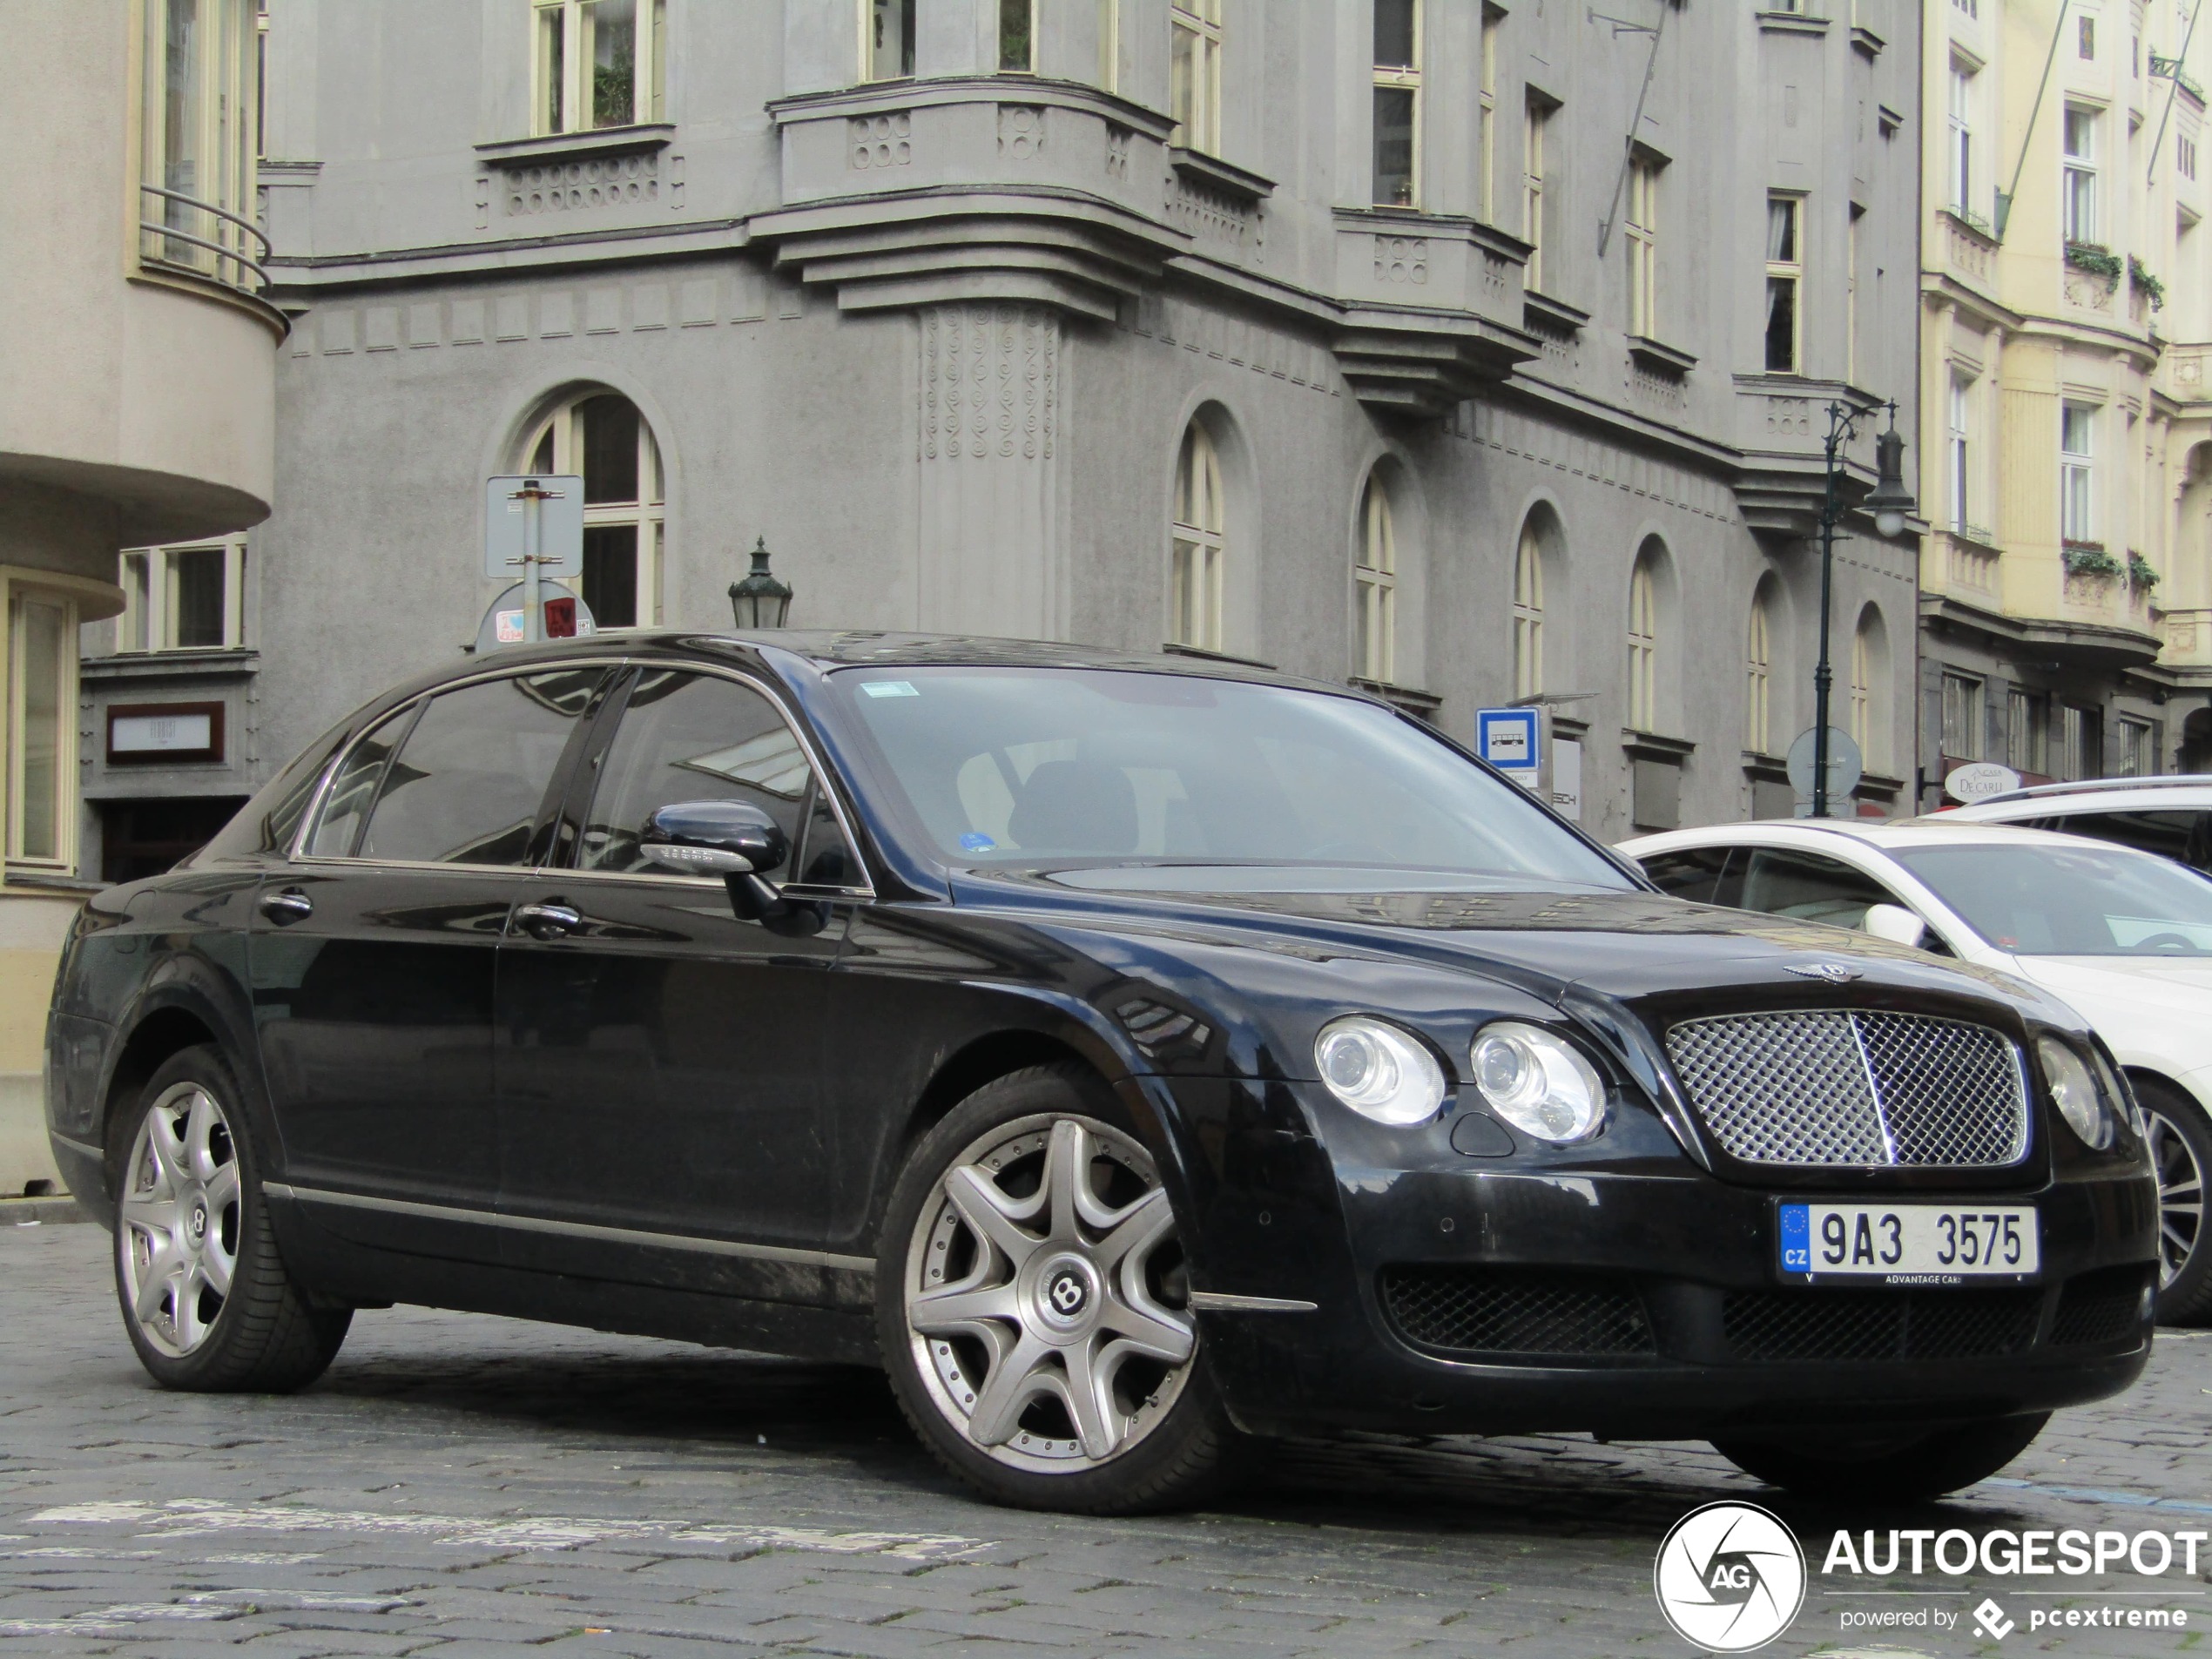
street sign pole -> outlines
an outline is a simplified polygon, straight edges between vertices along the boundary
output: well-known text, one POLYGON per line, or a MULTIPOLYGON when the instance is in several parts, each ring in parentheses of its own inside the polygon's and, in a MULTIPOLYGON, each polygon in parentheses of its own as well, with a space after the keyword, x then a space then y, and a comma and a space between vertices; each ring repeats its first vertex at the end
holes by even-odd
POLYGON ((541 578, 541 502, 546 494, 533 479, 520 493, 524 503, 525 635, 526 643, 538 643, 544 639, 541 578))

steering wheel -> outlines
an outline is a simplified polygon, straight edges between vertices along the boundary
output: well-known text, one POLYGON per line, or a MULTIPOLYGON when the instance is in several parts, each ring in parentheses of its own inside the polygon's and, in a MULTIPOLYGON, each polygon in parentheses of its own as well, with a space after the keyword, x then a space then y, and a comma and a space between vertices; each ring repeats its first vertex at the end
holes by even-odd
POLYGON ((2141 948, 2166 951, 2183 951, 2198 954, 2198 947, 2191 939, 2177 932, 2166 932, 2149 937, 2139 942, 2141 948))

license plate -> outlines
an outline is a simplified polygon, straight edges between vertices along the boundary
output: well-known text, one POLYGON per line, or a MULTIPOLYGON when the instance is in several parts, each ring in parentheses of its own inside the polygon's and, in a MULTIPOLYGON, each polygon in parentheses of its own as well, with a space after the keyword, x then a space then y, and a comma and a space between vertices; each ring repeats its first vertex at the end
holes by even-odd
POLYGON ((1800 1282, 1844 1280, 1903 1285, 1956 1284, 1967 1280, 2026 1280, 2040 1271, 2038 1216, 2033 1206, 1784 1203, 1778 1206, 1779 1267, 1783 1277, 1800 1282))

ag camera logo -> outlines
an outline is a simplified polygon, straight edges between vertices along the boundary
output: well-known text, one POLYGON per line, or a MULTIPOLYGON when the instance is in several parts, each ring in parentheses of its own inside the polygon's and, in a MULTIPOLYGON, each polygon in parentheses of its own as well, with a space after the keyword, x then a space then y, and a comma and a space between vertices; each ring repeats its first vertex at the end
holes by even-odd
POLYGON ((1804 1605, 1808 1572, 1801 1548, 1789 1527, 1772 1513, 1753 1505, 1718 1501, 1702 1507, 1676 1521, 1660 1545, 1655 1566, 1655 1592, 1661 1610, 1674 1630, 1687 1642, 1714 1653, 1743 1653, 1764 1647, 1788 1629, 1804 1605))

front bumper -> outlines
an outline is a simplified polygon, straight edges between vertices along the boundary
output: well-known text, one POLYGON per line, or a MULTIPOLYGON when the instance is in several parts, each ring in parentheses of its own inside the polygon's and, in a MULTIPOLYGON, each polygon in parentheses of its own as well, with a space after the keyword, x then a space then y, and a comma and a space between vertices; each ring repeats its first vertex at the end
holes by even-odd
POLYGON ((1468 1158, 1416 1169, 1374 1167, 1372 1140, 1329 1147, 1290 1128, 1294 1086, 1222 1085, 1199 1114, 1226 1116, 1202 1199, 1193 1268, 1202 1290, 1315 1303, 1312 1312, 1203 1312, 1204 1346, 1233 1419, 1255 1433, 1356 1428, 1406 1433, 1583 1431, 1627 1438, 1693 1438, 1797 1426, 1927 1423, 2051 1410, 2107 1396, 2131 1383, 2148 1359, 2157 1224, 2155 1187, 2140 1174, 2046 1180, 2023 1190, 1896 1192, 1898 1201, 2031 1204, 2039 1212, 2044 1268, 2033 1284, 1896 1290, 1785 1284, 1775 1268, 1774 1193, 1719 1181, 1654 1141, 1581 1170, 1468 1158))

